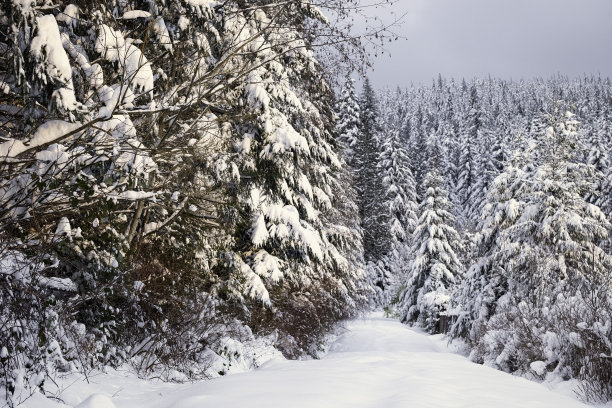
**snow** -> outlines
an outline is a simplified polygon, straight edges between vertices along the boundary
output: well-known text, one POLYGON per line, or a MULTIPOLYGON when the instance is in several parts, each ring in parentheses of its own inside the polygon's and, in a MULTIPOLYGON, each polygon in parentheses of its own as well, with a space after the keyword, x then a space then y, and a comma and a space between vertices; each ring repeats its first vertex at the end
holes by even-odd
POLYGON ((172 43, 170 35, 164 20, 162 17, 158 16, 153 22, 152 29, 155 33, 160 44, 168 51, 172 52, 173 48, 172 47, 172 43))
POLYGON ((192 6, 197 7, 202 7, 211 8, 215 7, 218 3, 217 1, 211 0, 187 0, 186 2, 192 6))
POLYGON ((96 63, 91 65, 88 57, 83 49, 72 44, 70 38, 67 33, 62 33, 61 38, 63 47, 77 63, 81 68, 85 74, 89 85, 95 88, 100 88, 103 84, 104 78, 101 66, 96 63))
POLYGON ((260 250, 253 258, 253 263, 252 270, 258 275, 262 277, 271 279, 275 283, 279 282, 283 278, 283 274, 280 268, 283 262, 276 257, 271 255, 265 250, 260 250))
POLYGON ((38 281, 41 286, 51 289, 63 291, 76 293, 78 289, 76 284, 72 280, 68 278, 50 277, 51 278, 43 277, 39 277, 38 281))
POLYGON ((269 235, 271 238, 284 239, 290 236, 305 249, 307 248, 317 259, 323 259, 323 254, 322 250, 323 244, 317 232, 309 225, 301 222, 299 212, 294 206, 290 205, 280 206, 282 205, 272 205, 267 208, 266 214, 270 220, 279 224, 273 225, 269 228, 269 235))
POLYGON ((112 401, 108 396, 101 394, 94 394, 81 403, 75 408, 116 408, 112 401))
POLYGON ((0 143, 0 158, 13 158, 17 156, 27 150, 27 148, 20 140, 10 139, 4 143, 0 143))
POLYGON ((149 200, 147 199, 155 200, 155 192, 136 191, 132 190, 128 190, 123 192, 122 192, 116 196, 111 196, 111 198, 116 198, 124 200, 132 201, 143 200, 149 200))
POLYGON ((155 222, 151 222, 146 224, 145 223, 144 232, 145 235, 157 230, 164 224, 156 222, 155 222))
POLYGON ((74 4, 70 4, 65 7, 63 12, 57 15, 56 20, 74 28, 78 24, 79 16, 79 7, 74 4))
POLYGON ((546 363, 542 361, 535 361, 530 364, 530 368, 538 375, 541 376, 545 374, 546 372, 546 363))
POLYGON ((26 283, 30 281, 31 270, 34 265, 28 260, 24 254, 18 251, 9 250, 0 252, 0 275, 11 275, 15 279, 26 283))
POLYGON ((4 143, 0 143, 0 159, 5 158, 14 158, 27 151, 53 142, 62 139, 67 135, 82 126, 80 123, 72 123, 60 120, 50 120, 38 127, 33 136, 27 145, 18 140, 10 139, 4 143))
POLYGON ((269 294, 261 278, 256 274, 253 271, 247 264, 242 264, 241 272, 244 276, 246 281, 245 284, 246 289, 245 293, 253 299, 257 299, 264 303, 265 305, 270 306, 271 302, 269 294))
POLYGON ((260 214, 256 217, 251 234, 251 239, 253 243, 256 247, 260 247, 268 240, 269 236, 268 230, 267 230, 264 216, 260 214))
POLYGON ((101 24, 100 31, 95 44, 95 50, 108 60, 112 62, 116 62, 119 61, 121 51, 125 46, 125 40, 121 32, 117 31, 110 27, 104 24, 101 24))
POLYGON ((189 27, 190 23, 189 19, 186 17, 181 15, 178 20, 177 25, 180 29, 184 31, 189 27))
POLYGON ((59 222, 56 228, 55 235, 60 236, 71 236, 72 232, 69 220, 65 217, 62 217, 59 222))
POLYGON ((353 321, 347 324, 347 331, 332 344, 327 355, 322 360, 289 361, 278 357, 270 360, 255 371, 192 384, 174 384, 142 380, 131 374, 109 370, 108 374, 91 375, 87 384, 84 380, 77 382, 70 376, 60 381, 60 387, 65 386, 59 397, 65 404, 38 396, 24 403, 24 408, 188 408, 215 407, 309 408, 410 407, 531 408, 578 408, 587 406, 562 393, 571 394, 566 383, 554 385, 559 394, 540 384, 507 374, 485 366, 474 364, 464 357, 454 353, 442 336, 428 336, 417 330, 383 317, 378 313, 361 320, 353 321))
POLYGON ((289 151, 302 152, 308 154, 310 153, 309 147, 306 138, 296 131, 290 124, 285 122, 279 127, 278 127, 267 136, 267 145, 260 155, 263 158, 274 160, 276 154, 283 153, 289 151))
POLYGON ((139 48, 132 44, 132 39, 127 39, 123 37, 122 33, 102 23, 95 45, 95 50, 104 58, 111 62, 118 62, 124 73, 124 82, 130 86, 135 91, 139 91, 144 93, 149 92, 154 88, 154 78, 151 66, 147 58, 144 56, 139 48))
POLYGON ((127 77, 127 81, 130 86, 135 89, 146 93, 154 89, 154 78, 151 66, 146 57, 142 53, 140 49, 131 43, 127 41, 127 49, 123 60, 125 64, 125 72, 127 77))
POLYGON ((150 18, 152 14, 148 12, 143 10, 129 10, 131 11, 127 11, 123 14, 122 19, 129 19, 146 18, 150 18))
POLYGON ((82 124, 78 123, 72 123, 60 120, 50 120, 41 125, 36 131, 29 143, 29 148, 36 147, 51 143, 56 140, 60 139, 79 128, 82 124))
POLYGON ((62 44, 62 41, 56 20, 53 15, 37 16, 37 36, 33 38, 30 47, 30 53, 40 62, 45 64, 47 73, 52 80, 57 80, 64 85, 54 91, 53 95, 59 106, 67 110, 75 110, 77 105, 72 78, 72 69, 70 62, 62 44))

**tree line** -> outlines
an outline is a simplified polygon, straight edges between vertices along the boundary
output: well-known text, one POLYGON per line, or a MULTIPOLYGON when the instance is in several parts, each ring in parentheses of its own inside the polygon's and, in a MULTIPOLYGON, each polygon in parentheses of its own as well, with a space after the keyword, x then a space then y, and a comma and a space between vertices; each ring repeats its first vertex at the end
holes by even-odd
POLYGON ((561 77, 518 82, 490 79, 457 82, 439 77, 432 85, 376 93, 366 80, 361 97, 356 97, 351 80, 347 82, 339 110, 342 123, 349 124, 343 136, 350 148, 345 150, 356 180, 364 242, 366 268, 379 287, 379 301, 397 314, 403 322, 420 326, 431 333, 445 332, 466 344, 472 360, 541 381, 549 376, 581 379, 581 390, 587 399, 606 401, 612 397, 612 359, 612 257, 609 236, 611 229, 610 184, 612 176, 609 160, 612 132, 612 85, 609 79, 586 77, 574 80, 561 77))

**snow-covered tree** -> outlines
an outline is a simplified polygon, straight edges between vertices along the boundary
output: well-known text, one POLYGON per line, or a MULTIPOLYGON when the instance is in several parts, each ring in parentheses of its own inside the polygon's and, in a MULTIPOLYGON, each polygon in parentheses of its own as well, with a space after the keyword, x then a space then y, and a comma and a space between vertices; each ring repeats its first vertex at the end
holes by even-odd
MULTIPOLYGON (((464 282, 459 299, 461 313, 451 333, 468 339, 474 347, 472 358, 479 361, 490 361, 506 371, 528 370, 532 361, 541 360, 575 376, 571 346, 567 349, 559 339, 569 335, 568 319, 574 319, 568 308, 585 306, 584 294, 589 293, 594 303, 604 308, 609 307, 606 296, 599 296, 601 286, 609 290, 612 259, 597 244, 607 236, 609 222, 599 208, 585 201, 584 195, 592 189, 595 173, 593 168, 577 161, 580 151, 576 121, 573 114, 567 113, 561 117, 553 115, 539 120, 548 124, 537 142, 531 141, 532 151, 513 163, 496 179, 485 209, 485 218, 481 225, 481 256, 471 268, 464 282), (533 157, 539 158, 542 162, 533 166, 533 157)), ((568 344, 575 344, 579 340, 573 339, 568 344)))
POLYGON ((511 227, 506 228, 500 236, 499 263, 503 263, 509 278, 524 286, 512 288, 520 293, 524 290, 541 291, 542 295, 549 295, 576 288, 582 283, 600 281, 608 271, 609 257, 601 253, 598 242, 607 236, 608 221, 599 208, 584 201, 585 194, 592 190, 596 175, 593 168, 576 161, 580 146, 577 130, 578 123, 573 114, 568 113, 562 118, 552 117, 541 141, 539 157, 542 161, 530 180, 524 180, 525 188, 520 197, 525 203, 524 211, 511 227))
POLYGON ((610 170, 609 165, 610 120, 608 104, 602 102, 612 94, 610 81, 595 77, 571 79, 558 77, 553 79, 515 82, 491 79, 458 82, 439 80, 432 86, 413 87, 397 93, 384 92, 385 105, 393 108, 392 99, 405 108, 403 132, 420 200, 423 196, 422 181, 434 162, 438 162, 451 196, 465 248, 460 259, 471 266, 453 297, 447 313, 452 325, 451 336, 464 338, 472 348, 472 358, 509 371, 537 375, 529 364, 540 360, 564 376, 580 379, 590 395, 611 395, 609 384, 600 374, 610 370, 609 365, 597 356, 609 353, 605 341, 610 313, 608 260, 609 236, 603 232, 608 230, 610 170), (556 112, 560 106, 570 106, 576 115, 573 119, 557 114, 550 116, 542 112, 556 112), (440 145, 436 155, 431 155, 430 145, 440 145), (576 134, 574 119, 583 124, 576 134), (600 310, 599 316, 587 310, 600 310))
POLYGON ((423 110, 419 107, 411 121, 407 122, 404 129, 405 132, 409 130, 408 150, 411 165, 411 169, 415 183, 417 195, 417 199, 421 199, 424 189, 424 180, 429 167, 428 158, 428 151, 427 147, 428 141, 428 131, 427 126, 424 120, 423 110))
POLYGON ((594 168, 601 176, 598 180, 595 180, 595 188, 587 194, 587 201, 600 207, 609 219, 612 214, 612 196, 610 192, 610 187, 612 186, 610 152, 609 144, 610 140, 610 126, 606 119, 598 118, 591 131, 588 135, 588 142, 589 146, 586 159, 586 163, 593 166, 594 168))
POLYGON ((364 234, 364 250, 366 262, 379 262, 390 250, 389 216, 388 209, 384 206, 386 193, 380 166, 380 148, 378 139, 380 128, 378 121, 379 114, 375 93, 368 79, 366 78, 360 102, 360 115, 361 125, 359 134, 360 138, 355 148, 356 188, 359 195, 359 204, 362 226, 364 234))
POLYGON ((482 209, 481 219, 478 225, 473 250, 470 254, 473 260, 452 301, 456 320, 451 330, 451 336, 464 338, 474 345, 484 336, 487 321, 494 314, 497 300, 508 291, 507 277, 504 271, 504 264, 497 259, 500 234, 515 223, 524 211, 525 205, 521 195, 525 187, 524 180, 529 178, 532 170, 530 166, 533 154, 533 145, 521 146, 501 174, 493 180, 482 209))
MULTIPOLYGON (((211 325, 225 320, 252 334, 277 333, 278 347, 289 355, 313 353, 323 333, 336 321, 355 313, 371 296, 360 260, 360 236, 352 228, 353 194, 347 186, 334 134, 333 89, 314 52, 350 52, 346 36, 330 25, 320 8, 308 1, 268 2, 159 1, 78 1, 70 2, 2 1, 0 15, 0 106, 0 262, 9 255, 28 271, 25 275, 1 272, 0 277, 11 282, 0 286, 2 305, 25 305, 0 314, 1 326, 25 318, 28 335, 46 337, 32 367, 47 367, 41 359, 46 346, 56 340, 64 350, 93 350, 81 360, 87 364, 118 364, 129 360, 150 371, 160 364, 195 377, 203 375, 202 355, 215 339, 206 337, 211 325), (83 331, 78 347, 66 341, 68 330, 83 331), (44 320, 55 315, 54 325, 44 320)), ((5 371, 33 378, 44 378, 23 370, 26 350, 15 350, 20 338, 0 332, 0 342, 12 350, 5 371)), ((325 4, 346 17, 346 3, 334 0, 325 4)), ((2 376, 2 385, 22 380, 2 376)))
POLYGON ((419 207, 420 216, 414 232, 412 248, 414 257, 407 280, 400 297, 400 310, 401 320, 405 322, 416 322, 424 327, 428 332, 437 332, 440 314, 446 311, 454 287, 461 279, 463 272, 463 268, 456 254, 459 249, 460 238, 453 225, 455 220, 450 211, 451 207, 444 185, 444 180, 435 168, 427 173, 424 185, 424 196, 419 207))
POLYGON ((336 130, 339 136, 339 141, 343 146, 343 155, 348 165, 352 167, 355 154, 355 149, 359 139, 360 123, 360 112, 359 99, 356 94, 354 84, 354 80, 349 76, 346 80, 342 90, 336 107, 336 111, 338 115, 338 120, 336 130))
POLYGON ((387 296, 387 302, 396 295, 397 280, 404 275, 411 255, 410 249, 412 234, 417 223, 416 189, 410 168, 410 160, 406 149, 400 138, 400 132, 393 127, 382 134, 387 137, 382 147, 381 160, 381 167, 384 177, 383 181, 386 188, 386 202, 390 216, 389 230, 391 235, 391 248, 386 261, 394 281, 390 286, 387 296))

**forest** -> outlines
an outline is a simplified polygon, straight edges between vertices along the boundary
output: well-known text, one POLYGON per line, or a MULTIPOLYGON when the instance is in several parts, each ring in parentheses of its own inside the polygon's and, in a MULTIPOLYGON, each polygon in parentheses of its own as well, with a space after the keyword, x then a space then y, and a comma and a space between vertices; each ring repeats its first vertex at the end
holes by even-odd
POLYGON ((368 66, 368 43, 385 42, 394 36, 386 26, 359 37, 349 33, 358 1, 162 0, 9 0, 0 4, 0 399, 12 408, 37 395, 49 395, 48 387, 65 372, 87 376, 95 370, 129 366, 139 377, 185 382, 226 376, 239 363, 253 370, 263 363, 254 350, 273 350, 288 359, 320 358, 337 325, 377 308, 405 323, 462 345, 472 361, 540 382, 550 374, 578 382, 581 395, 590 402, 612 401, 612 167, 612 81, 595 75, 572 79, 561 76, 525 81, 438 78, 429 86, 376 90, 366 77, 358 92, 354 81, 368 66))

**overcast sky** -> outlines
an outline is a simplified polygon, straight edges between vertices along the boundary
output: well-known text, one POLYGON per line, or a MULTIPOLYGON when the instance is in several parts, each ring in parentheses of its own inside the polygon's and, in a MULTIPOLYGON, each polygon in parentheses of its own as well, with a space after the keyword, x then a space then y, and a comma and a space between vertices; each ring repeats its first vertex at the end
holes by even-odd
MULTIPOLYGON (((392 54, 379 57, 375 60, 375 70, 369 75, 376 87, 409 86, 411 82, 429 84, 439 73, 457 78, 491 75, 495 77, 525 79, 541 76, 547 77, 558 73, 572 77, 587 73, 599 74, 612 77, 612 0, 400 0, 392 7, 395 14, 407 13, 402 28, 395 30, 407 38, 391 44, 388 49, 392 54)), ((390 10, 378 10, 370 12, 390 22, 390 10)))

